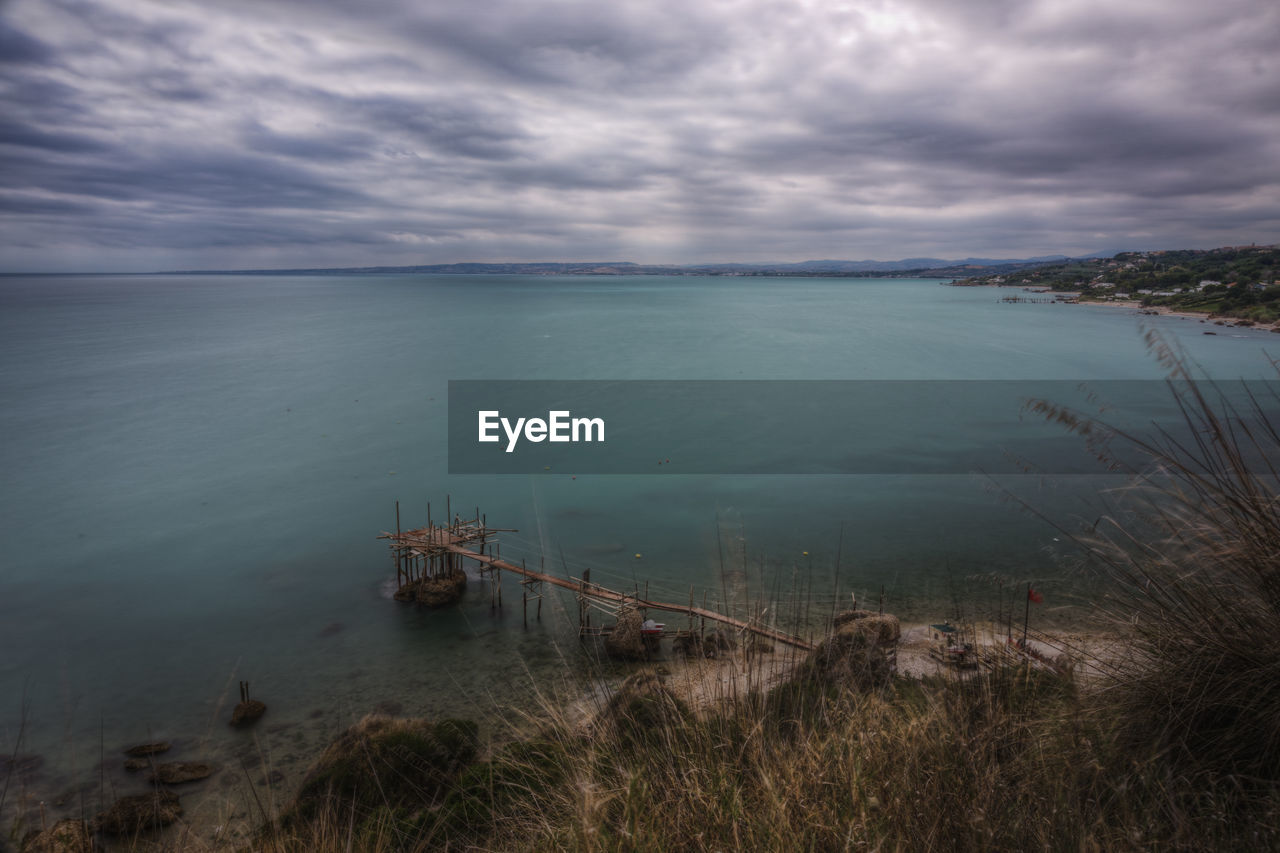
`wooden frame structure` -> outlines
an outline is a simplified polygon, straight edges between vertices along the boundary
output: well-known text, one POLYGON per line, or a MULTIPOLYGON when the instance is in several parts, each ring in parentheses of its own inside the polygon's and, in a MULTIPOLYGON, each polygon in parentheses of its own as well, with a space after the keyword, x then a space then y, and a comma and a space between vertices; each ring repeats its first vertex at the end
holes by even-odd
MULTIPOLYGON (((691 597, 688 605, 652 600, 646 595, 622 593, 591 582, 589 569, 585 569, 581 578, 562 578, 528 568, 523 561, 518 565, 502 560, 496 534, 515 530, 487 527, 486 519, 477 506, 474 518, 464 520, 454 515, 445 527, 433 524, 428 504, 428 522, 425 527, 401 531, 398 501, 396 507, 396 533, 384 532, 377 538, 388 539, 397 570, 397 599, 408 600, 401 592, 422 588, 419 582, 424 578, 452 577, 459 573, 464 559, 476 564, 490 586, 491 606, 501 607, 501 576, 504 571, 518 576, 523 589, 522 602, 526 627, 529 601, 535 601, 539 620, 544 587, 548 584, 575 592, 579 607, 579 633, 583 635, 602 632, 590 625, 590 610, 594 605, 614 614, 623 607, 683 614, 692 620, 712 621, 786 645, 806 650, 814 649, 814 645, 801 637, 695 606, 691 597)), ((452 516, 446 502, 446 518, 452 516)))

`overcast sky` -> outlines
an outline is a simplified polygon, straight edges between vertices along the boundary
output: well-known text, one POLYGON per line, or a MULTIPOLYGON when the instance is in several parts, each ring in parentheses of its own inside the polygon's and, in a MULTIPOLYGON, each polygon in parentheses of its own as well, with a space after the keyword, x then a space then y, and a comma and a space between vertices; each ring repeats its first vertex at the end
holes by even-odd
POLYGON ((515 260, 631 260, 648 263, 1034 255, 1138 248, 1203 247, 1280 240, 1280 2, 1265 0, 923 0, 784 2, 780 0, 243 0, 20 0, 0 4, 0 271, 325 266, 515 260))

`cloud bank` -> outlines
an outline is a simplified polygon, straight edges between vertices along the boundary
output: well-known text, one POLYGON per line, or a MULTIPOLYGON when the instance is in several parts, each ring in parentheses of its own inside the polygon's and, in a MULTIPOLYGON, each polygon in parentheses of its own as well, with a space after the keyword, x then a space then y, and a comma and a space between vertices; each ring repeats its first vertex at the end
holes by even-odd
POLYGON ((1280 6, 1271 1, 919 0, 780 2, 773 0, 474 0, 446 3, 316 0, 201 3, 135 0, 20 0, 0 7, 0 269, 130 269, 400 264, 516 260, 632 260, 646 263, 1026 255, 1276 241, 1280 226, 1280 6))

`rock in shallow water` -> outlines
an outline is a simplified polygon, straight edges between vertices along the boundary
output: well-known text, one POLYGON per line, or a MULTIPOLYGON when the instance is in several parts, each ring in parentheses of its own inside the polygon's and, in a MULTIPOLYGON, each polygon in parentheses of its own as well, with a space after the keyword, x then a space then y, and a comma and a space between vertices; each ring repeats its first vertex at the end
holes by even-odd
POLYGON ((105 833, 115 835, 129 835, 170 825, 183 814, 178 795, 168 790, 157 790, 147 794, 122 797, 108 810, 100 813, 94 818, 94 828, 105 833))
POLYGON ((150 778, 150 782, 171 785, 180 784, 204 779, 213 774, 215 768, 208 764, 199 762, 172 762, 158 765, 150 778))
POLYGON ((247 700, 241 702, 234 708, 230 724, 237 727, 247 725, 262 717, 267 709, 266 705, 258 700, 247 700))
POLYGON ((466 589, 468 580, 466 573, 460 570, 456 570, 451 573, 433 577, 428 577, 405 585, 395 595, 396 599, 402 601, 413 601, 433 608, 451 605, 458 601, 466 589))
POLYGON ((172 748, 170 742, 154 742, 152 743, 146 743, 131 747, 125 750, 125 754, 132 757, 142 757, 149 756, 166 752, 172 748))
POLYGON ((21 845, 21 853, 92 853, 100 849, 95 842, 92 832, 85 821, 77 819, 60 820, 48 829, 29 835, 21 845))
POLYGON ((44 763, 44 756, 35 753, 27 754, 17 753, 19 754, 0 755, 0 779, 7 777, 11 774, 20 779, 28 778, 40 770, 44 763))

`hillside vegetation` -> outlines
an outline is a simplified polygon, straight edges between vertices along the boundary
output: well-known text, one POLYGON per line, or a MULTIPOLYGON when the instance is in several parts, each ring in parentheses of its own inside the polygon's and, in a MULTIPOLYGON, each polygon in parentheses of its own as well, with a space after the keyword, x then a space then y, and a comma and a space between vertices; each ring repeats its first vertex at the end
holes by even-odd
POLYGON ((1058 291, 1079 291, 1082 300, 1136 299, 1146 306, 1156 306, 1271 322, 1280 318, 1280 249, 1270 245, 1199 250, 1183 250, 1121 253, 1107 259, 1081 259, 965 279, 961 284, 996 284, 1043 287, 1058 291))

